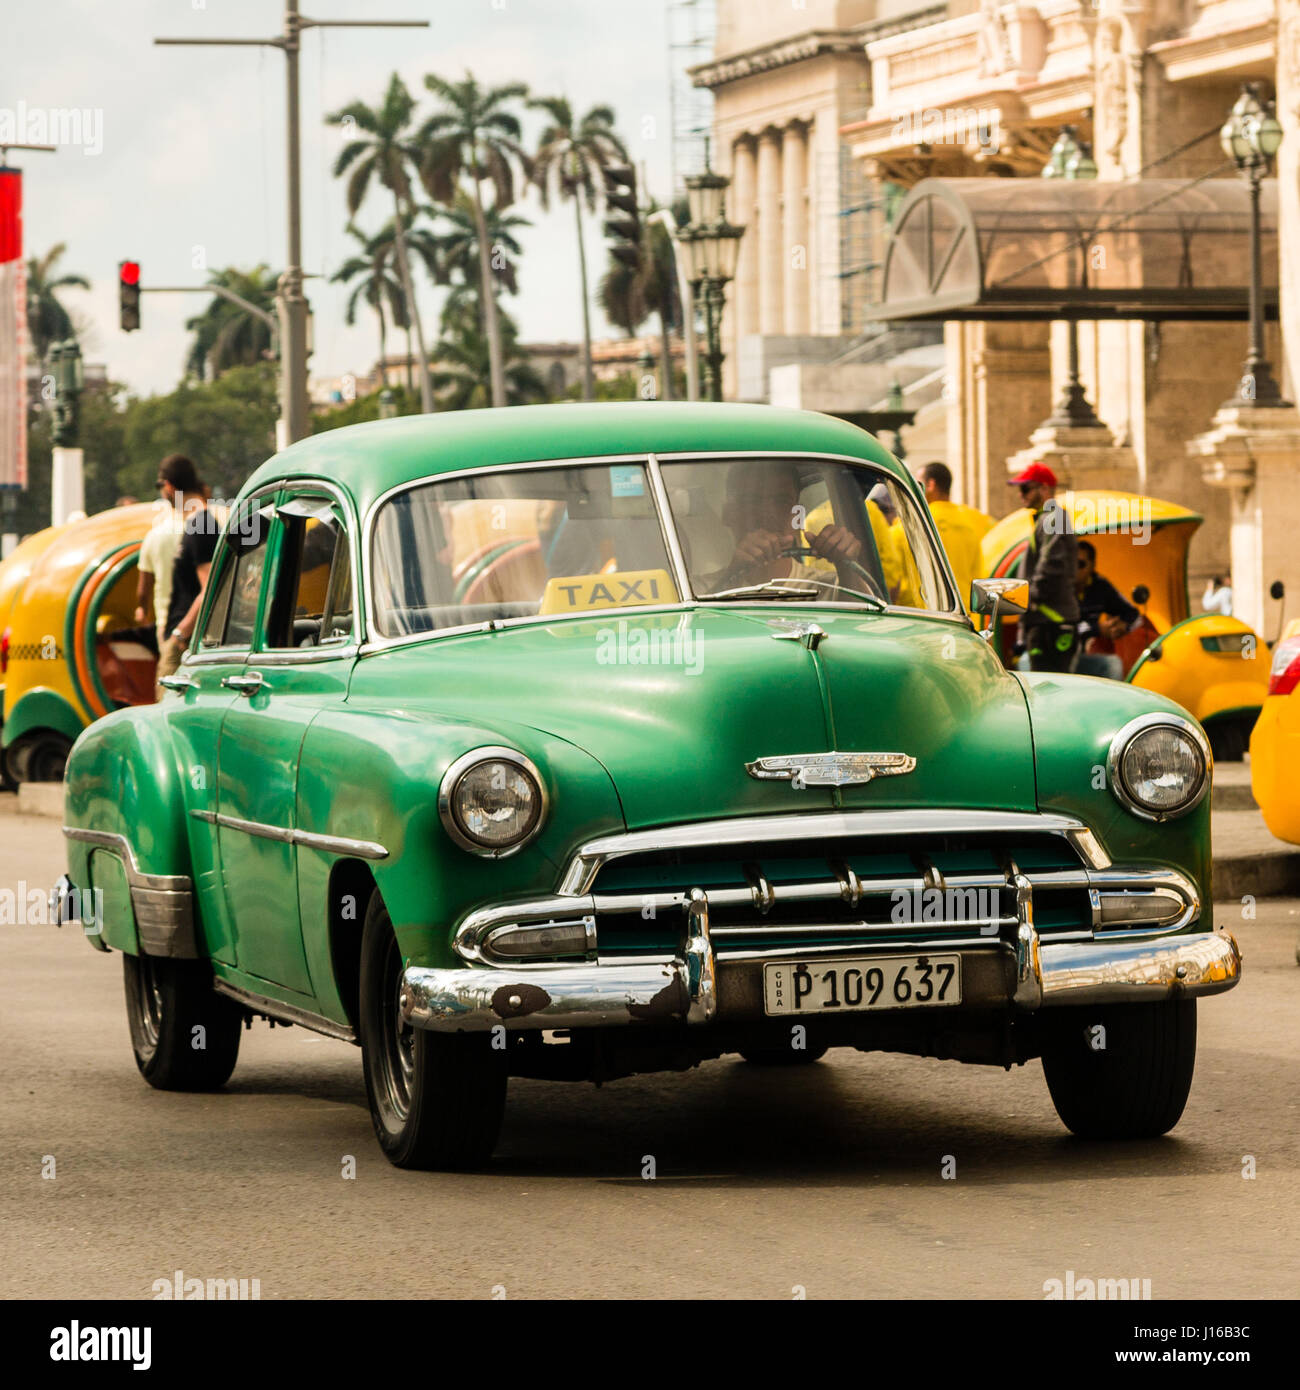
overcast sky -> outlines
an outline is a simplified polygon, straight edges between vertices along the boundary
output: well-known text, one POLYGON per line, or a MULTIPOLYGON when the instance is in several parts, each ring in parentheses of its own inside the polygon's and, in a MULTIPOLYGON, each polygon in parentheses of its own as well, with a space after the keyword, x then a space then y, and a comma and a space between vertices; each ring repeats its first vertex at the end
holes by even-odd
MULTIPOLYGON (((87 356, 138 392, 167 391, 177 383, 187 346, 184 320, 204 308, 203 296, 145 295, 141 331, 127 335, 118 329, 116 266, 124 258, 140 260, 144 285, 202 283, 208 268, 285 264, 284 57, 273 48, 158 48, 152 37, 270 37, 282 27, 283 0, 4 0, 0 42, 0 132, 22 112, 75 108, 90 112, 81 148, 65 147, 55 154, 13 152, 9 162, 25 170, 25 250, 28 257, 66 241, 63 269, 87 275, 94 289, 66 292, 65 306, 93 324, 82 340, 87 356)), ((612 105, 634 161, 645 166, 651 191, 665 198, 670 176, 668 80, 664 0, 303 0, 303 13, 318 18, 428 19, 428 30, 314 30, 304 34, 301 66, 304 267, 329 277, 349 252, 343 184, 329 175, 343 136, 322 117, 357 97, 375 105, 395 69, 427 110, 426 72, 459 78, 467 67, 484 83, 526 82, 538 95, 566 94, 580 112, 599 102, 612 105)), ((543 215, 530 194, 516 207, 536 222, 522 237, 521 294, 509 304, 526 340, 577 339, 582 325, 572 207, 543 215)), ((360 310, 355 328, 343 325, 344 288, 313 280, 308 287, 315 317, 314 376, 367 370, 378 354, 375 315, 360 310)), ((357 221, 375 231, 392 213, 375 186, 357 221)), ((428 339, 434 337, 441 291, 428 287, 419 295, 428 339)), ((590 221, 587 251, 595 279, 605 262, 600 226, 590 221)), ((529 114, 528 144, 535 139, 539 118, 529 114)), ((594 332, 610 331, 597 315, 594 332)))

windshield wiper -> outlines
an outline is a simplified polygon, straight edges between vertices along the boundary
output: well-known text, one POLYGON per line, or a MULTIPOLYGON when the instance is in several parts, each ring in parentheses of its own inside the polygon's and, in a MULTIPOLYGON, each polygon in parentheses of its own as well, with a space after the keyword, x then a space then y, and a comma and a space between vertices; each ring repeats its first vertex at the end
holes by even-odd
POLYGON ((811 599, 817 597, 819 590, 815 585, 806 582, 775 580, 771 580, 758 584, 728 589, 695 596, 702 601, 738 598, 778 598, 811 599))
POLYGON ((886 612, 889 604, 877 595, 849 589, 842 586, 815 580, 786 580, 774 579, 756 585, 739 587, 695 596, 701 601, 736 599, 810 600, 818 597, 820 589, 838 590, 853 597, 875 612, 886 612))

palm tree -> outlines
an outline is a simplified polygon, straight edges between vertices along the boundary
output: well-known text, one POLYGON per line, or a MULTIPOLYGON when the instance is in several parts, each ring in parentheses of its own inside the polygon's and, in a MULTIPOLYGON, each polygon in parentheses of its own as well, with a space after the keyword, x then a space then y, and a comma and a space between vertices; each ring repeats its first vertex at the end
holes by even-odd
POLYGON ((583 202, 591 213, 596 212, 601 171, 607 166, 628 160, 626 148, 613 128, 614 112, 607 106, 594 106, 576 125, 570 101, 562 96, 529 101, 530 107, 546 112, 551 123, 544 129, 534 161, 533 176, 544 211, 554 190, 562 200, 572 199, 575 211, 583 316, 583 345, 584 399, 591 400, 594 396, 588 283, 582 217, 583 202))
MULTIPOLYGON (((477 408, 496 404, 491 392, 491 364, 486 335, 477 308, 468 295, 452 293, 444 307, 442 321, 443 335, 438 344, 433 379, 444 409, 455 410, 477 408)), ((517 349, 517 328, 508 314, 501 312, 498 317, 503 353, 504 405, 544 403, 548 398, 547 386, 531 364, 517 349)))
MULTIPOLYGON (((400 275, 392 269, 397 259, 395 219, 390 219, 378 233, 368 236, 351 223, 347 229, 360 245, 361 251, 348 258, 331 279, 344 284, 358 280, 347 302, 345 320, 349 326, 355 322, 356 307, 361 298, 377 313, 380 332, 380 367, 383 384, 387 387, 386 332, 388 322, 407 333, 408 387, 413 387, 410 341, 412 326, 407 299, 400 275)), ((411 225, 412 216, 404 217, 404 233, 408 254, 423 264, 430 277, 437 282, 446 279, 440 265, 436 240, 428 228, 411 225)))
MULTIPOLYGON (((481 286, 478 225, 471 200, 463 191, 458 191, 450 207, 429 209, 435 220, 446 225, 433 239, 445 282, 456 283, 456 291, 462 294, 469 292, 477 305, 481 299, 481 286)), ((484 220, 496 279, 509 294, 518 294, 516 259, 522 255, 522 247, 516 236, 517 231, 533 224, 519 214, 505 214, 494 207, 486 210, 484 220)))
POLYGON ((640 262, 633 268, 611 257, 609 267, 598 288, 597 298, 608 320, 632 335, 652 313, 659 319, 663 368, 663 397, 670 400, 673 396, 670 333, 683 325, 674 249, 669 234, 660 222, 645 221, 640 262))
POLYGON ((382 385, 387 388, 386 343, 387 325, 390 319, 399 328, 407 325, 406 299, 400 276, 390 271, 386 263, 385 254, 392 241, 384 245, 379 237, 368 237, 350 222, 346 230, 360 245, 360 252, 349 257, 331 278, 331 282, 346 284, 356 281, 346 303, 345 321, 348 326, 355 324, 357 305, 362 298, 377 315, 379 327, 379 361, 382 385), (385 301, 389 307, 386 316, 385 301))
MULTIPOLYGON (((214 295, 204 310, 187 321, 185 327, 196 335, 186 360, 186 370, 203 381, 210 370, 213 380, 230 367, 256 364, 273 352, 272 330, 265 320, 220 295, 214 295)), ((231 267, 209 274, 209 284, 220 285, 274 316, 278 277, 262 264, 247 272, 231 267)))
POLYGON ((76 335, 72 321, 56 295, 56 291, 69 288, 91 289, 90 282, 83 276, 76 274, 56 275, 56 267, 66 250, 66 243, 58 243, 42 257, 32 257, 27 264, 26 278, 27 312, 28 327, 40 368, 43 374, 50 347, 55 343, 76 335))
POLYGON ((422 173, 426 187, 435 201, 451 207, 460 176, 467 173, 471 181, 473 214, 478 228, 478 248, 484 322, 489 358, 492 404, 498 406, 507 403, 502 335, 493 283, 490 248, 483 197, 483 182, 490 182, 494 190, 494 209, 499 212, 514 202, 514 165, 518 162, 527 177, 532 164, 520 144, 521 129, 518 117, 506 106, 527 97, 527 88, 522 82, 484 89, 468 71, 463 81, 454 84, 432 74, 425 77, 426 86, 443 104, 420 128, 419 139, 426 149, 422 173))
POLYGON ((338 156, 332 173, 337 177, 352 169, 347 188, 347 204, 350 218, 355 217, 374 178, 392 193, 394 204, 394 228, 399 274, 415 332, 419 361, 422 412, 429 413, 433 408, 432 394, 428 379, 429 366, 418 305, 412 288, 406 230, 415 211, 411 194, 411 170, 418 168, 421 157, 420 145, 405 135, 414 111, 414 100, 396 72, 392 75, 381 106, 372 109, 359 100, 326 117, 329 124, 349 125, 363 133, 348 142, 338 156))

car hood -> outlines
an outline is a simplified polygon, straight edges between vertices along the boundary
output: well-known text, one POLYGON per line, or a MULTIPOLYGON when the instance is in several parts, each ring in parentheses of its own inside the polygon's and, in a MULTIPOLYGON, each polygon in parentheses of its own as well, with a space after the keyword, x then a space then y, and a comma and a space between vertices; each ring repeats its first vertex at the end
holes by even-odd
POLYGON ((976 635, 954 623, 889 614, 807 612, 750 607, 616 615, 448 637, 363 660, 354 679, 371 692, 388 680, 397 705, 423 685, 432 710, 488 728, 503 722, 528 726, 578 745, 602 763, 615 783, 629 827, 804 809, 940 806, 1033 810, 1035 793, 1029 720, 1023 691, 976 635), (757 780, 745 768, 755 758, 831 751, 903 752, 917 761, 912 772, 839 788, 757 780), (826 632, 814 649, 780 633, 808 619, 826 632))

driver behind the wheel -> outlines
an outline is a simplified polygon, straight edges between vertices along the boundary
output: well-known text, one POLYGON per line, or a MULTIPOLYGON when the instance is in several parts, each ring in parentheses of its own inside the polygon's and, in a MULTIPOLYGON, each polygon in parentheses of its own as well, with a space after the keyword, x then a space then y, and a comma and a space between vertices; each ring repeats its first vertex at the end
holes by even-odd
POLYGON ((729 565, 706 581, 708 590, 761 584, 768 581, 805 578, 835 583, 837 577, 848 586, 855 585, 849 563, 860 559, 863 549, 861 541, 842 525, 830 524, 812 535, 804 530, 806 522, 800 503, 800 486, 796 466, 782 461, 744 461, 729 466, 721 519, 733 537, 734 551, 729 565), (817 559, 789 553, 800 550, 811 550, 817 559))

